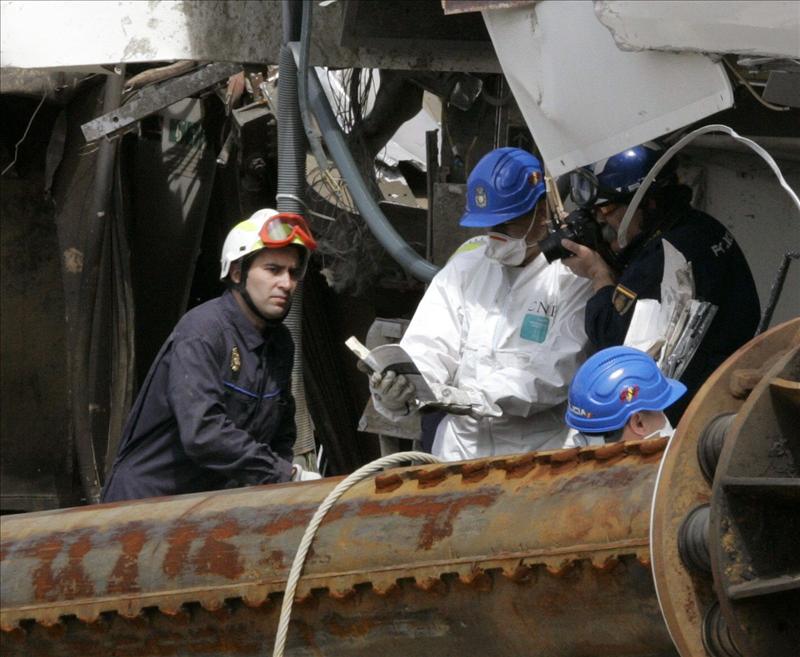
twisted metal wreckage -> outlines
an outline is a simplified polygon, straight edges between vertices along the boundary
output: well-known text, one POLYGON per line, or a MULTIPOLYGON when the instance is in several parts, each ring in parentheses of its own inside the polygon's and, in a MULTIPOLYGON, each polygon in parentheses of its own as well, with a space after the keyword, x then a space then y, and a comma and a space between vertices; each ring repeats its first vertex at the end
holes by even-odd
MULTIPOLYGON (((719 368, 694 400, 671 442, 661 439, 391 470, 356 485, 333 507, 318 530, 297 594, 286 654, 303 655, 473 655, 675 655, 793 656, 800 641, 800 577, 798 571, 800 440, 796 429, 800 400, 800 318, 766 332, 743 347, 719 368)), ((215 492, 4 517, 2 521, 2 638, 4 655, 263 655, 274 638, 279 605, 294 551, 314 510, 339 480, 215 492)))

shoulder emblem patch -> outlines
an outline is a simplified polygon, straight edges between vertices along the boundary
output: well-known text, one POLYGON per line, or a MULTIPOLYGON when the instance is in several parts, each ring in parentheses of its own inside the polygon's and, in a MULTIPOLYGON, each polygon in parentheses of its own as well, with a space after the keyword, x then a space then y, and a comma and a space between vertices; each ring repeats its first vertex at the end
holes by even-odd
POLYGON ((234 374, 238 373, 241 367, 241 358, 240 353, 237 346, 233 346, 231 351, 230 362, 230 369, 234 374))
POLYGON ((617 313, 621 315, 625 315, 630 310, 637 298, 637 294, 622 285, 617 285, 612 296, 612 303, 617 313))
POLYGON ((488 200, 485 188, 481 186, 476 186, 474 196, 474 201, 477 207, 482 208, 487 208, 488 200))
POLYGON ((639 391, 639 386, 635 385, 631 386, 627 386, 621 391, 620 396, 620 401, 626 403, 630 403, 638 397, 639 391))

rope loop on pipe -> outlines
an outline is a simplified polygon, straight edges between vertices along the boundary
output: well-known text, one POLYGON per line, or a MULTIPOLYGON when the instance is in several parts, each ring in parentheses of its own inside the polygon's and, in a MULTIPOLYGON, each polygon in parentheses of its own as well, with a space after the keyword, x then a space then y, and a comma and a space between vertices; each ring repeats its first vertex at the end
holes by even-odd
POLYGON ((283 657, 295 594, 308 551, 319 527, 325 516, 342 495, 356 484, 375 475, 384 469, 406 465, 431 464, 440 463, 439 459, 427 453, 411 451, 397 453, 382 457, 363 466, 344 479, 329 493, 320 505, 309 523, 301 540, 287 579, 273 652, 273 657, 283 657))

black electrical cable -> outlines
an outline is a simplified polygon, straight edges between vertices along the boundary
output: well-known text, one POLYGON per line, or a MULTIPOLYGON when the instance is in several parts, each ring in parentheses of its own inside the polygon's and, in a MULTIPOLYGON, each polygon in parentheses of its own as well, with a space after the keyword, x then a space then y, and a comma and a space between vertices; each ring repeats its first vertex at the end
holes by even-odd
POLYGON ((348 147, 315 71, 310 71, 308 76, 309 86, 309 105, 316 119, 329 150, 340 172, 346 181, 352 197, 365 221, 379 242, 400 265, 419 280, 428 283, 433 277, 439 268, 418 255, 397 232, 388 220, 370 194, 348 147))

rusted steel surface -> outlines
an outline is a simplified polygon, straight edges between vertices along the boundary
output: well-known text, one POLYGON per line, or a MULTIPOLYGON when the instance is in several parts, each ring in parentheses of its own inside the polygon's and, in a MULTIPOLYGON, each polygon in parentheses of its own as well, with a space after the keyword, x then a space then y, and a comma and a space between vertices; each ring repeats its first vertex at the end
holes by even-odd
MULTIPOLYGON (((380 594, 368 587, 359 587, 343 600, 323 593, 295 606, 285 655, 352 657, 433 655, 440 657, 567 655, 578 657, 622 656, 675 657, 662 624, 657 626, 658 610, 653 594, 649 570, 635 559, 622 559, 612 570, 598 570, 583 560, 555 576, 542 566, 532 568, 518 581, 494 571, 467 584, 457 575, 444 575, 437 587, 426 589, 413 580, 401 580, 393 590, 380 594)), ((281 602, 277 600, 252 608, 237 600, 211 612, 198 605, 188 605, 172 617, 150 610, 131 620, 115 614, 89 625, 72 618, 49 628, 37 624, 4 637, 2 654, 29 657, 73 655, 84 657, 140 657, 144 655, 270 655, 281 602)))
POLYGON ((682 523, 692 510, 710 502, 712 489, 702 472, 698 458, 698 441, 706 426, 719 416, 726 413, 737 413, 742 407, 747 396, 760 377, 753 374, 763 370, 765 363, 775 362, 797 340, 800 319, 795 319, 765 332, 739 349, 714 372, 689 405, 665 454, 656 486, 652 522, 652 564, 658 596, 666 624, 681 657, 707 657, 702 640, 703 618, 716 599, 711 578, 691 573, 682 562, 679 554, 677 537, 682 523))
MULTIPOLYGON (((674 655, 656 603, 649 567, 648 534, 651 497, 664 440, 649 441, 394 470, 355 486, 334 506, 320 527, 299 586, 287 654, 316 655, 434 654, 439 655, 674 655)), ((3 652, 10 655, 94 655, 264 654, 274 635, 281 593, 297 545, 314 510, 338 480, 250 488, 0 518, 3 652)))
POLYGON ((720 608, 732 641, 743 655, 768 655, 772 657, 797 657, 800 647, 800 467, 800 334, 798 329, 793 348, 768 371, 740 410, 726 437, 717 467, 712 491, 709 536, 709 551, 720 608))

